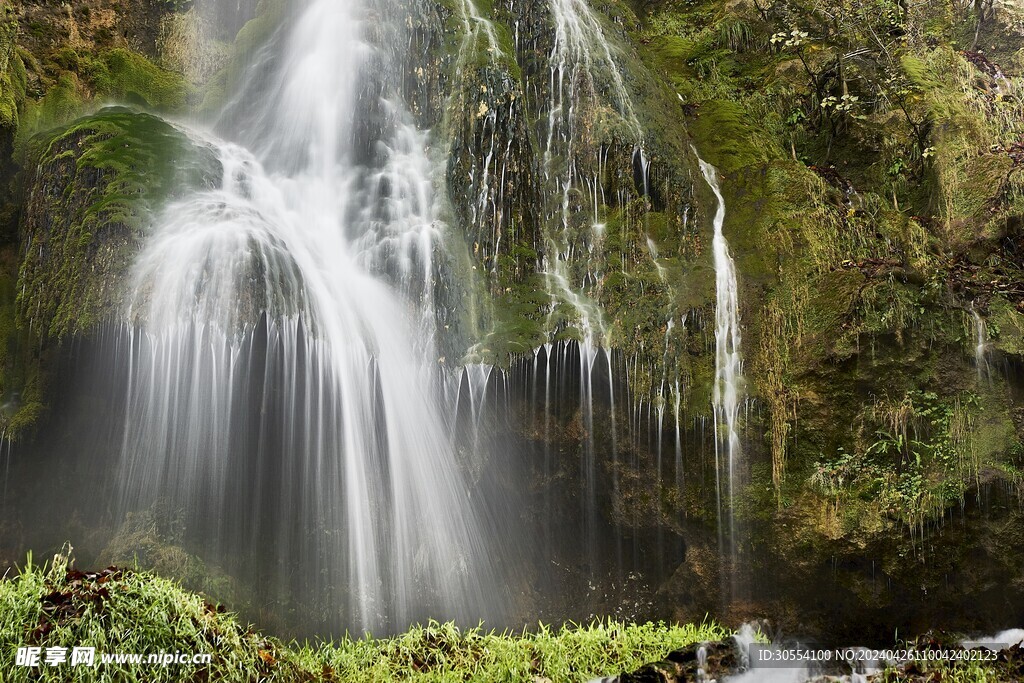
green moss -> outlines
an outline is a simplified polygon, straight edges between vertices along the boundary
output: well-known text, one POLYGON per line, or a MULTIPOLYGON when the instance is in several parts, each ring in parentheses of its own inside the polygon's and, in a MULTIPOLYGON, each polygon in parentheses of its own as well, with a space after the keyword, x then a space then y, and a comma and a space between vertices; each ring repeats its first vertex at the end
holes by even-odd
POLYGON ((32 338, 17 325, 15 273, 16 269, 11 262, 13 255, 5 254, 0 261, 0 271, 6 274, 0 277, 0 425, 5 437, 16 441, 28 433, 46 410, 40 393, 41 378, 41 367, 32 338))
POLYGON ((13 14, 13 10, 5 1, 0 6, 0 135, 12 136, 18 126, 19 118, 19 110, 26 94, 26 73, 20 56, 16 50, 17 24, 13 14))
POLYGON ((93 99, 112 100, 155 111, 175 113, 183 111, 192 97, 192 88, 181 74, 162 69, 140 54, 121 48, 102 52, 97 55, 81 56, 67 48, 57 55, 61 70, 39 99, 25 101, 19 147, 24 151, 32 135, 66 124, 85 113, 93 99))
POLYGON ((631 671, 693 643, 727 637, 728 632, 714 624, 674 626, 659 624, 622 624, 610 621, 586 626, 567 625, 557 630, 542 626, 534 633, 488 633, 480 629, 461 630, 450 624, 432 623, 391 639, 347 641, 302 653, 305 661, 326 663, 339 680, 392 681, 400 680, 429 682, 471 679, 485 681, 585 681, 614 672, 631 671))
POLYGON ((803 351, 810 358, 823 358, 831 354, 844 328, 848 326, 865 282, 863 274, 854 268, 823 273, 812 282, 810 289, 812 293, 803 317, 805 341, 810 343, 803 351))
POLYGON ((213 150, 195 146, 184 134, 155 116, 111 108, 35 140, 37 168, 33 181, 35 198, 28 208, 25 233, 34 242, 21 264, 19 303, 20 319, 43 335, 58 338, 84 331, 110 317, 119 304, 123 280, 144 227, 169 196, 209 180, 219 169, 213 150))
POLYGON ((141 681, 174 681, 186 679, 225 681, 241 680, 249 676, 264 678, 273 672, 281 680, 297 680, 297 667, 278 661, 282 657, 280 644, 250 631, 231 614, 225 614, 198 595, 185 592, 172 582, 147 574, 113 569, 95 573, 77 572, 70 568, 67 555, 57 556, 49 567, 34 566, 30 560, 17 576, 0 582, 0 665, 12 681, 40 680, 82 682, 98 680, 141 681), (45 647, 92 647, 97 651, 95 665, 28 668, 15 666, 14 659, 17 648, 35 645, 45 647), (100 663, 101 652, 210 654, 209 664, 152 665, 100 663))
POLYGON ((933 391, 913 389, 898 399, 877 398, 873 405, 866 407, 853 422, 858 428, 857 437, 820 456, 810 471, 809 488, 826 500, 831 500, 836 511, 842 513, 842 523, 827 533, 833 537, 881 538, 904 525, 914 527, 945 514, 948 509, 963 504, 964 496, 978 480, 980 472, 998 468, 1008 455, 1008 445, 1016 442, 1012 421, 1003 404, 970 392, 939 394, 933 391))
POLYGON ((88 74, 98 95, 131 104, 140 105, 154 110, 174 112, 183 110, 187 104, 191 93, 191 87, 182 75, 159 67, 140 54, 124 49, 115 49, 100 54, 90 65, 88 74))
POLYGON ((68 123, 81 114, 85 106, 85 98, 82 93, 83 88, 76 73, 64 72, 38 101, 29 102, 26 106, 24 125, 20 131, 21 147, 25 147, 30 136, 35 133, 68 123))
POLYGON ((689 72, 688 64, 698 49, 694 41, 685 37, 676 35, 657 35, 652 38, 648 45, 647 53, 652 57, 652 62, 671 78, 673 85, 680 89, 684 89, 689 85, 686 76, 689 72))
POLYGON ((470 349, 464 362, 489 362, 505 367, 514 358, 528 354, 548 340, 545 331, 547 308, 551 302, 541 275, 532 274, 521 282, 509 282, 507 287, 492 296, 493 305, 490 310, 490 325, 480 341, 470 349))
POLYGON ((997 297, 989 304, 989 333, 996 348, 1005 353, 1017 356, 1024 356, 1024 316, 1003 297, 997 297))
POLYGON ((712 101, 702 103, 696 117, 689 126, 696 139, 704 143, 699 149, 700 153, 722 173, 727 174, 746 168, 767 163, 765 147, 752 123, 749 112, 739 103, 727 101, 712 101))
MULTIPOLYGON (((879 397, 934 391, 949 408, 962 387, 975 385, 976 373, 963 347, 959 302, 944 283, 944 254, 970 252, 971 263, 1006 263, 994 251, 1021 212, 1016 176, 1003 149, 1021 134, 1019 120, 986 85, 980 88, 978 70, 945 43, 947 35, 924 46, 909 40, 897 54, 909 115, 924 121, 925 144, 919 146, 902 110, 865 110, 848 117, 821 117, 800 61, 777 49, 761 49, 757 40, 784 28, 745 10, 750 5, 700 0, 658 5, 645 17, 643 58, 660 70, 688 105, 687 125, 701 156, 718 167, 727 209, 725 232, 738 267, 748 388, 768 400, 771 415, 761 423, 769 432, 774 467, 766 467, 751 448, 756 490, 768 492, 754 504, 759 518, 774 519, 782 500, 797 501, 806 495, 813 462, 825 453, 866 451, 874 434, 869 417, 879 397), (779 462, 792 479, 772 480, 779 462)), ((894 463, 878 465, 892 508, 911 512, 889 518, 873 501, 850 495, 834 507, 833 526, 815 524, 809 535, 870 538, 884 528, 893 531, 912 516, 933 515, 958 502, 970 479, 963 469, 945 470, 926 458, 920 471, 898 476, 894 463)), ((972 412, 972 457, 998 468, 1018 438, 1002 399, 985 394, 985 419, 972 412)), ((993 346, 1011 354, 1020 351, 1016 305, 995 297, 989 315, 993 346)), ((1016 279, 1014 268, 1005 264, 997 276, 981 267, 966 297, 1016 279)), ((685 365, 691 385, 699 393, 713 381, 703 349, 685 365)), ((704 292, 709 273, 699 260, 686 262, 680 280, 689 291, 704 292)), ((696 176, 695 189, 705 220, 715 204, 696 176)), ((812 68, 830 57, 832 47, 820 44, 810 56, 812 68)), ((792 21, 804 7, 787 3, 792 21)), ((816 40, 836 27, 820 26, 816 40)), ((656 321, 664 312, 651 310, 645 313, 656 321)), ((946 443, 936 436, 928 447, 946 443)), ((861 86, 849 81, 850 94, 861 86)), ((922 16, 940 11, 929 6, 922 16)))

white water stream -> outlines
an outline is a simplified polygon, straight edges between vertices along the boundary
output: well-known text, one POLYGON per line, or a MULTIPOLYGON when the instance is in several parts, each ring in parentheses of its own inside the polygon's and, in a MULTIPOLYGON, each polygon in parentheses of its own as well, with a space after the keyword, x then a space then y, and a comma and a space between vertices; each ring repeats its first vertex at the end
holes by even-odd
POLYGON ((444 423, 435 343, 432 286, 439 228, 425 134, 415 128, 395 93, 398 84, 384 82, 377 107, 386 119, 380 137, 363 140, 357 130, 357 112, 367 79, 387 55, 364 36, 366 6, 332 0, 315 0, 292 27, 275 73, 248 79, 270 90, 261 110, 250 113, 264 135, 254 149, 207 137, 224 166, 221 186, 196 193, 169 207, 136 263, 126 335, 131 366, 122 454, 123 506, 132 510, 165 495, 207 523, 215 543, 247 534, 284 566, 296 560, 318 572, 309 592, 347 615, 350 626, 375 630, 399 627, 422 616, 479 618, 481 606, 502 601, 486 582, 488 557, 444 423))
POLYGON ((985 320, 979 313, 972 303, 969 308, 973 323, 974 328, 975 344, 974 350, 975 354, 975 363, 979 380, 983 380, 987 378, 989 373, 988 350, 989 341, 988 336, 987 324, 985 320))
POLYGON ((728 526, 728 539, 729 555, 734 565, 736 560, 736 529, 734 506, 741 449, 739 430, 739 410, 742 393, 741 333, 739 319, 739 297, 735 265, 723 230, 726 212, 725 201, 719 185, 716 169, 702 159, 698 159, 704 177, 716 197, 717 203, 714 219, 713 255, 716 278, 715 355, 715 382, 713 392, 713 406, 715 417, 717 470, 721 479, 723 466, 719 459, 724 457, 724 490, 727 499, 724 509, 719 495, 720 527, 728 526))

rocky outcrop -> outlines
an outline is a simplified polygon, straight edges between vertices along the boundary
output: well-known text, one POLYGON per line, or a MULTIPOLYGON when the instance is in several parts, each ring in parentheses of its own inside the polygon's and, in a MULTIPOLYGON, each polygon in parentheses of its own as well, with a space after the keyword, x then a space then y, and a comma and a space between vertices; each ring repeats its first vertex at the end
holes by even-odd
POLYGON ((743 670, 744 653, 742 648, 733 637, 723 641, 691 645, 685 648, 671 652, 662 661, 648 664, 634 672, 624 673, 614 680, 618 683, 686 683, 711 680, 721 680, 726 676, 736 674, 743 670))
POLYGON ((93 53, 112 48, 126 48, 154 59, 158 58, 158 43, 162 18, 178 4, 157 0, 143 0, 127 3, 104 0, 88 0, 71 4, 58 4, 37 0, 16 0, 15 4, 18 22, 22 26, 21 43, 28 52, 41 58, 57 47, 93 53))
POLYGON ((37 141, 38 159, 28 190, 28 199, 21 233, 22 255, 19 280, 21 289, 18 300, 21 320, 40 337, 56 339, 88 331, 111 318, 121 305, 126 277, 135 254, 152 219, 167 200, 192 188, 219 181, 219 164, 213 151, 192 142, 184 133, 156 117, 123 109, 107 109, 37 141))

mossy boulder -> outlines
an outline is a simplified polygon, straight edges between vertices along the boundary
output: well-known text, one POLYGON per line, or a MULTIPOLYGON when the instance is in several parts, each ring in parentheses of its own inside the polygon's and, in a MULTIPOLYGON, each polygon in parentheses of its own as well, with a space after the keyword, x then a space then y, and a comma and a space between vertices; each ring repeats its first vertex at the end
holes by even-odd
POLYGON ((124 293, 125 280, 134 256, 158 212, 168 200, 195 187, 213 184, 219 177, 219 163, 213 150, 190 139, 185 133, 153 115, 113 107, 33 140, 35 165, 27 191, 28 199, 21 229, 23 254, 20 266, 18 305, 20 321, 44 338, 62 339, 70 334, 85 333, 116 315, 124 293))
POLYGON ((300 670, 293 662, 279 659, 292 658, 279 642, 254 632, 223 608, 181 588, 175 583, 149 574, 113 567, 91 572, 76 570, 68 547, 47 566, 41 567, 30 562, 16 575, 0 582, 0 642, 4 650, 0 657, 0 664, 11 681, 45 680, 50 681, 139 680, 139 663, 102 662, 101 655, 116 652, 148 654, 180 653, 188 656, 188 662, 145 666, 144 679, 154 681, 198 680, 235 681, 251 678, 291 681, 312 680, 312 674, 300 670), (15 653, 23 647, 64 648, 68 657, 62 665, 34 667, 15 666, 15 653), (71 665, 71 648, 94 647, 95 659, 91 664, 71 665), (192 655, 210 655, 202 660, 192 661, 192 655))

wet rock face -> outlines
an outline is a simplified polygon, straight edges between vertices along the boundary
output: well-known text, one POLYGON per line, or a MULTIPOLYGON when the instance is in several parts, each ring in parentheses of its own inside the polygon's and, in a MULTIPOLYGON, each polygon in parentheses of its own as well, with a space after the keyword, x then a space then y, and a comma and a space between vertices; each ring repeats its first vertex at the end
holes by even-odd
POLYGON ((453 127, 448 166, 449 196, 475 256, 487 272, 494 272, 500 267, 504 274, 518 280, 535 266, 536 256, 543 248, 538 211, 541 194, 538 165, 527 122, 529 118, 520 84, 504 67, 488 65, 466 74, 456 105, 460 113, 453 127))
MULTIPOLYGON (((560 333, 576 339, 591 335, 657 365, 664 336, 664 312, 677 307, 675 288, 663 282, 664 271, 650 272, 652 252, 661 249, 660 259, 678 259, 680 269, 692 266, 705 255, 699 246, 698 221, 690 221, 695 166, 676 95, 644 62, 632 35, 639 23, 628 7, 519 1, 491 6, 421 0, 399 10, 408 14, 408 63, 404 65, 404 95, 418 124, 431 129, 446 161, 445 186, 453 232, 462 237, 477 273, 459 275, 464 281, 479 279, 495 306, 480 322, 485 337, 474 350, 474 358, 505 365, 560 333), (646 310, 622 317, 622 309, 642 298, 646 310), (545 278, 557 270, 557 286, 545 278), (643 319, 651 311, 658 319, 643 319)), ((707 306, 710 290, 687 294, 686 308, 707 306)), ((646 371, 635 378, 638 388, 650 388, 646 371)))
POLYGON ((38 161, 27 190, 28 200, 20 232, 22 251, 18 305, 20 318, 40 336, 58 338, 87 331, 114 316, 122 300, 124 284, 134 256, 155 213, 166 200, 196 186, 216 181, 220 166, 211 150, 195 146, 184 134, 158 118, 121 109, 108 109, 38 141, 38 161))

